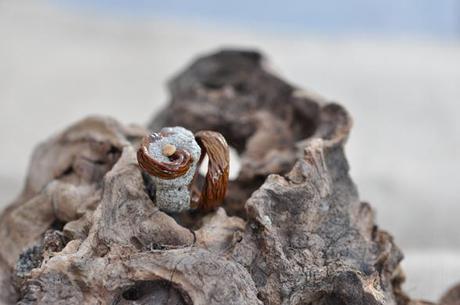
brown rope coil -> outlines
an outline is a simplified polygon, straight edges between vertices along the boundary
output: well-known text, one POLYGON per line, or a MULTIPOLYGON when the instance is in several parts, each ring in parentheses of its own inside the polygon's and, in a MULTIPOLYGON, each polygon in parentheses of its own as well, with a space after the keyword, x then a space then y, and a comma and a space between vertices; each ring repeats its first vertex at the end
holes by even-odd
POLYGON ((198 198, 197 202, 192 202, 192 206, 195 206, 199 209, 205 211, 209 211, 214 209, 221 205, 225 197, 228 183, 229 171, 229 147, 224 137, 220 133, 211 131, 200 131, 195 134, 195 138, 202 150, 200 161, 201 164, 205 154, 207 154, 209 159, 207 172, 204 186, 199 196, 195 196, 191 198, 198 198))
MULTIPOLYGON (((208 211, 215 209, 222 204, 227 190, 229 171, 229 148, 225 139, 220 133, 211 131, 200 131, 195 134, 195 139, 201 148, 201 155, 197 167, 195 175, 198 175, 200 165, 207 153, 209 161, 204 185, 201 191, 197 190, 193 185, 196 179, 194 179, 189 187, 192 192, 192 198, 191 207, 199 210, 208 211)), ((137 152, 137 158, 140 167, 149 174, 164 179, 174 179, 184 175, 190 168, 193 161, 190 153, 183 149, 178 149, 169 157, 170 162, 159 161, 151 157, 149 153, 149 146, 169 134, 160 132, 145 137, 142 142, 137 152)))
POLYGON ((173 155, 169 157, 170 162, 161 162, 151 157, 148 150, 150 144, 154 143, 167 135, 163 133, 155 133, 144 138, 137 152, 137 157, 140 167, 149 174, 164 179, 174 179, 184 175, 190 168, 193 160, 189 152, 183 149, 177 149, 173 155))

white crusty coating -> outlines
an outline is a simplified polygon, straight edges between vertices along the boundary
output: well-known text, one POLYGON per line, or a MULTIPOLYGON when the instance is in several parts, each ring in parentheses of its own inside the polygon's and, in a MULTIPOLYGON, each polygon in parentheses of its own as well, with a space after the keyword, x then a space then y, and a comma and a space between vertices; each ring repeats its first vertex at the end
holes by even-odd
POLYGON ((172 144, 178 149, 183 149, 188 151, 191 155, 193 160, 189 171, 182 176, 174 179, 163 179, 155 176, 151 176, 156 186, 156 203, 159 208, 168 212, 179 212, 190 209, 190 192, 188 186, 191 182, 194 176, 199 158, 201 153, 201 148, 195 140, 195 138, 192 132, 182 127, 165 127, 160 131, 169 133, 171 134, 149 145, 149 154, 154 158, 163 162, 168 162, 169 158, 163 155, 162 150, 165 144, 172 144))

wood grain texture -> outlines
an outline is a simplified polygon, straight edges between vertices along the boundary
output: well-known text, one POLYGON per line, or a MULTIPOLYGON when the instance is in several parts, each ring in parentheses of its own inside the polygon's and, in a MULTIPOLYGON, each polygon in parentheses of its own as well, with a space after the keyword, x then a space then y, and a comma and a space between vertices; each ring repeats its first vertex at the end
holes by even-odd
POLYGON ((205 153, 208 157, 208 170, 205 178, 205 182, 198 201, 195 205, 199 209, 205 211, 210 211, 215 209, 222 204, 226 194, 229 176, 229 168, 230 164, 229 153, 229 147, 224 137, 220 133, 211 131, 200 131, 195 134, 195 137, 202 150, 202 160, 205 153))

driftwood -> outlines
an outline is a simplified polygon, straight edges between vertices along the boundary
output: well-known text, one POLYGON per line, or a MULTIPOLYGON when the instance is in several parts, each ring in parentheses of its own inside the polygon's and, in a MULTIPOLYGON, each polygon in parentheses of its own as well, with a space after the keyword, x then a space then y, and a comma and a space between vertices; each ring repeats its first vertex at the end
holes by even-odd
MULTIPOLYGON (((199 59, 170 82, 171 103, 151 121, 149 129, 156 132, 165 126, 183 126, 195 132, 206 129, 221 132, 241 156, 241 168, 238 178, 230 183, 223 207, 209 213, 188 211, 178 214, 168 214, 158 209, 155 203, 155 186, 137 165, 136 152, 141 140, 149 131, 139 126, 124 126, 109 118, 93 117, 82 120, 37 147, 33 155, 24 189, 17 199, 3 211, 0 220, 0 304, 194 304, 305 304, 316 305, 429 304, 421 301, 411 301, 400 288, 405 278, 399 265, 403 256, 389 234, 376 226, 371 205, 360 201, 356 188, 348 174, 348 167, 343 148, 351 128, 351 120, 346 110, 341 106, 295 88, 268 71, 261 55, 255 52, 223 51, 199 59)), ((458 304, 458 294, 450 293, 440 304, 458 304)))

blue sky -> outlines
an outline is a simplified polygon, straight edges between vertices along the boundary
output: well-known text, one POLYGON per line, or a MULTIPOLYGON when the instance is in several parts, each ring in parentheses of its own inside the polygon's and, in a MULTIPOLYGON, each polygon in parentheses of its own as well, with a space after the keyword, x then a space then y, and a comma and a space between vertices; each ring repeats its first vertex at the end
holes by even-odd
POLYGON ((77 9, 93 10, 99 13, 122 15, 133 17, 151 17, 160 16, 186 20, 223 23, 243 27, 277 29, 281 30, 310 32, 318 34, 332 35, 337 34, 353 34, 397 36, 425 36, 443 39, 460 39, 460 0, 327 0, 317 1, 301 0, 281 1, 259 0, 234 0, 230 1, 204 0, 191 1, 183 0, 150 0, 113 1, 101 0, 60 0, 58 4, 77 9))

